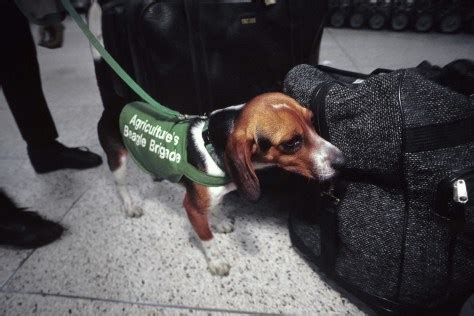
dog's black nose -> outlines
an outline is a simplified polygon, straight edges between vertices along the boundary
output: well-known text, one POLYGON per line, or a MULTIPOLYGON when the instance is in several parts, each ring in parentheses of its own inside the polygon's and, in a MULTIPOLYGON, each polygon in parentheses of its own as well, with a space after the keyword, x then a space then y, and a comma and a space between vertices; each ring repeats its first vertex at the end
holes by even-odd
POLYGON ((331 159, 331 167, 336 170, 338 170, 342 169, 345 165, 345 160, 344 156, 340 150, 337 150, 333 152, 331 159))

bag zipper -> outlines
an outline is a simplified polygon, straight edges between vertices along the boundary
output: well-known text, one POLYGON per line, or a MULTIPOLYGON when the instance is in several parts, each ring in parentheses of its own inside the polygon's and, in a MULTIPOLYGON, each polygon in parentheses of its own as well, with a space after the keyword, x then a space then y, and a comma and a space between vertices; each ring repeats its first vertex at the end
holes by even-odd
POLYGON ((469 200, 468 192, 466 183, 464 179, 459 179, 454 182, 453 187, 453 198, 454 202, 461 204, 466 204, 469 200))
POLYGON ((454 171, 440 182, 437 189, 434 199, 434 206, 435 214, 449 221, 452 221, 464 224, 466 207, 472 197, 471 195, 474 191, 474 166, 463 169, 454 171))

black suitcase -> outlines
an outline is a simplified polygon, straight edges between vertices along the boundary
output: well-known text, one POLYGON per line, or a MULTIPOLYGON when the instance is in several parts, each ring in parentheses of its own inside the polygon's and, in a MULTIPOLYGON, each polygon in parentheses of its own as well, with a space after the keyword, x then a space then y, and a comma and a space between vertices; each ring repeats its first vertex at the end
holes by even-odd
POLYGON ((317 129, 322 136, 342 150, 347 159, 346 167, 336 182, 325 186, 318 195, 313 187, 304 189, 304 203, 290 212, 290 235, 294 246, 331 279, 380 313, 407 315, 456 315, 463 303, 474 290, 474 87, 474 63, 467 61, 456 61, 442 69, 423 63, 420 67, 387 72, 383 70, 371 75, 364 75, 327 68, 300 65, 291 70, 285 80, 285 91, 303 104, 311 108, 315 114, 317 129))
MULTIPOLYGON (((126 1, 116 0, 112 1, 100 1, 103 12, 103 34, 106 48, 143 88, 162 104, 187 114, 201 114, 225 106, 243 103, 258 94, 269 91, 281 91, 283 78, 290 68, 302 62, 317 62, 326 9, 326 1, 302 0, 137 0, 126 1)), ((110 74, 114 78, 113 91, 127 100, 136 98, 128 88, 114 74, 110 74)))

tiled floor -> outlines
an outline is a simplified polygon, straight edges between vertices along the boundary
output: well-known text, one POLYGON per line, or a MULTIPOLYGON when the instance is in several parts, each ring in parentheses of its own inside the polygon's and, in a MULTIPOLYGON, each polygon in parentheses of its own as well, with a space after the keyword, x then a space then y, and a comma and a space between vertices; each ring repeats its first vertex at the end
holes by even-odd
MULTIPOLYGON (((4 99, 0 93, 0 173, 1 185, 23 206, 33 206, 45 216, 61 222, 68 229, 60 241, 33 251, 20 251, 0 248, 0 315, 65 315, 169 314, 248 313, 252 312, 271 313, 342 314, 358 315, 365 313, 328 286, 291 248, 286 225, 288 211, 281 203, 267 197, 257 205, 247 203, 234 196, 225 199, 224 212, 236 218, 236 230, 232 234, 217 237, 232 266, 230 276, 222 278, 211 276, 206 270, 205 262, 181 205, 183 188, 167 183, 154 183, 131 165, 129 176, 134 198, 141 201, 146 215, 138 219, 126 219, 119 209, 119 202, 106 167, 84 171, 62 171, 40 176, 34 173, 27 159, 25 147, 4 99)), ((76 27, 67 21, 65 46, 59 50, 38 49, 44 89, 59 131, 61 141, 71 146, 87 146, 102 154, 96 135, 96 126, 101 110, 100 98, 96 87, 93 68, 87 43, 76 27)), ((354 71, 369 72, 377 67, 394 68, 416 65, 425 59, 442 65, 456 58, 474 58, 474 37, 466 35, 414 34, 326 29, 322 44, 321 63, 354 71)))

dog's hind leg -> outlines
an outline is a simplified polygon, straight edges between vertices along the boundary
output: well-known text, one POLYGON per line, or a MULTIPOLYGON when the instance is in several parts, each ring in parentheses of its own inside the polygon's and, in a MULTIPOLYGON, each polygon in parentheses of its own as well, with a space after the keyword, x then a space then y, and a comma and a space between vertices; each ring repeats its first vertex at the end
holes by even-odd
POLYGON ((94 63, 96 76, 99 90, 104 108, 101 119, 98 124, 98 134, 100 143, 103 149, 106 154, 109 167, 114 176, 117 189, 122 202, 125 214, 130 217, 138 217, 143 214, 143 210, 138 206, 134 206, 126 183, 126 171, 127 151, 122 141, 119 126, 119 118, 120 112, 123 107, 128 101, 115 92, 111 78, 110 70, 104 60, 94 54, 94 63))
POLYGON ((123 208, 127 217, 139 217, 143 215, 143 209, 139 206, 133 204, 132 199, 127 186, 126 179, 126 168, 127 154, 119 156, 119 166, 115 170, 111 170, 114 176, 116 186, 120 197, 123 203, 123 208))
POLYGON ((230 266, 221 253, 210 229, 208 219, 208 205, 201 205, 203 201, 200 203, 187 192, 183 204, 187 212, 188 217, 193 227, 201 242, 209 271, 214 275, 225 276, 229 274, 230 266))
POLYGON ((109 167, 113 174, 118 193, 122 201, 123 208, 127 217, 140 217, 143 213, 142 208, 136 205, 134 205, 126 183, 127 166, 127 157, 128 153, 123 144, 118 129, 118 116, 109 114, 105 110, 98 125, 99 139, 106 154, 109 167))

